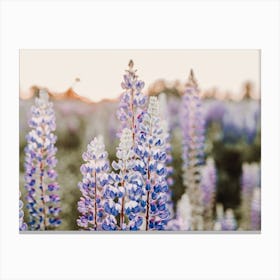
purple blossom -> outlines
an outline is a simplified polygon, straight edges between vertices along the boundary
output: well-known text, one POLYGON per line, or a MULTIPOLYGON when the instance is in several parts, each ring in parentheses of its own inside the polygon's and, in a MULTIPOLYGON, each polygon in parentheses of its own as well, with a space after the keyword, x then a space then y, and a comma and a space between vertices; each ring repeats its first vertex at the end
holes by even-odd
MULTIPOLYGON (((23 207, 23 203, 21 199, 19 199, 19 230, 21 231, 25 231, 29 228, 27 228, 27 224, 24 221, 24 213, 22 209, 23 207)), ((21 193, 19 191, 19 198, 21 197, 21 193)))
POLYGON ((135 158, 135 154, 132 148, 133 146, 133 140, 132 131, 125 127, 122 132, 119 145, 117 149, 117 161, 113 161, 112 166, 115 171, 111 173, 110 178, 111 187, 116 191, 110 195, 112 200, 118 205, 118 210, 116 214, 120 215, 119 229, 123 230, 139 230, 143 222, 143 218, 141 214, 141 206, 144 182, 140 172, 134 170, 136 164, 135 158))
POLYGON ((134 170, 141 172, 145 185, 142 204, 145 211, 145 230, 164 230, 170 217, 170 213, 168 207, 168 201, 170 200, 168 184, 166 180, 167 175, 166 162, 167 158, 166 149, 166 143, 167 135, 163 128, 161 120, 159 116, 159 103, 156 97, 152 96, 150 98, 147 112, 143 113, 139 121, 139 134, 137 135, 135 152, 137 156, 136 164, 134 170))
POLYGON ((216 185, 216 170, 215 166, 214 161, 212 158, 208 158, 204 167, 203 165, 202 173, 202 177, 201 186, 203 198, 204 214, 203 212, 204 222, 204 229, 208 230, 212 230, 213 228, 213 208, 215 199, 216 185))
POLYGON ((212 99, 214 100, 204 100, 204 105, 203 109, 206 126, 207 126, 212 122, 220 122, 223 118, 226 112, 226 110, 225 101, 212 99))
POLYGON ((242 218, 241 227, 243 230, 247 230, 251 229, 251 221, 252 201, 255 189, 260 187, 260 167, 258 163, 243 163, 242 169, 241 186, 241 202, 242 218))
POLYGON ((120 136, 123 129, 127 128, 131 130, 133 135, 133 142, 137 131, 137 121, 141 113, 144 109, 146 105, 147 99, 142 92, 144 86, 144 82, 138 79, 138 77, 136 74, 137 70, 133 69, 134 64, 131 59, 129 63, 129 68, 124 76, 124 80, 121 85, 124 90, 121 96, 119 106, 117 113, 117 117, 121 123, 120 132, 117 134, 120 136))
POLYGON ((203 209, 202 194, 200 185, 201 177, 201 166, 204 162, 204 121, 201 109, 201 102, 197 83, 194 77, 193 71, 191 70, 182 99, 181 118, 181 125, 183 137, 182 141, 183 175, 183 182, 190 199, 190 203, 192 208, 192 223, 191 230, 203 230, 203 209))
POLYGON ((57 161, 55 157, 56 151, 55 145, 56 137, 52 132, 56 129, 55 118, 55 114, 53 109, 53 105, 48 99, 48 93, 44 90, 40 90, 39 97, 35 99, 35 106, 32 106, 31 111, 32 116, 29 122, 29 126, 32 130, 26 135, 27 145, 25 148, 25 161, 24 165, 25 169, 25 187, 28 193, 26 199, 28 203, 27 206, 29 213, 30 222, 29 223, 31 230, 45 230, 53 228, 59 225, 61 221, 59 217, 60 209, 59 204, 60 198, 56 193, 59 188, 58 184, 55 181, 57 174, 54 169, 56 165, 57 161))
POLYGON ((174 181, 172 177, 174 172, 174 170, 172 166, 172 162, 173 160, 171 152, 172 152, 172 148, 170 142, 171 138, 170 131, 170 122, 171 116, 167 113, 168 111, 167 101, 166 94, 162 93, 161 93, 159 97, 160 115, 161 120, 162 118, 161 125, 163 132, 163 137, 165 144, 165 154, 166 160, 165 158, 166 172, 166 182, 168 186, 168 203, 167 201, 169 211, 170 213, 170 218, 174 217, 173 205, 172 196, 172 192, 171 187, 174 183, 174 181))
POLYGON ((82 195, 78 203, 78 210, 80 213, 79 219, 77 221, 78 226, 86 230, 116 230, 117 226, 116 216, 119 211, 118 205, 114 203, 113 199, 110 199, 110 192, 117 193, 117 189, 112 188, 109 183, 109 173, 110 169, 109 165, 108 156, 104 146, 102 137, 94 138, 87 147, 87 151, 83 153, 82 157, 85 162, 80 169, 83 176, 82 180, 78 185, 82 195))
POLYGON ((223 136, 223 140, 229 142, 234 143, 238 140, 243 138, 247 143, 252 143, 255 138, 257 133, 260 128, 260 106, 258 101, 246 100, 238 103, 234 102, 228 102, 226 108, 225 114, 223 115, 222 122, 223 136))
POLYGON ((179 201, 178 200, 177 206, 176 217, 168 222, 167 229, 170 230, 183 231, 187 231, 191 229, 191 207, 189 198, 187 194, 188 193, 184 193, 179 201))

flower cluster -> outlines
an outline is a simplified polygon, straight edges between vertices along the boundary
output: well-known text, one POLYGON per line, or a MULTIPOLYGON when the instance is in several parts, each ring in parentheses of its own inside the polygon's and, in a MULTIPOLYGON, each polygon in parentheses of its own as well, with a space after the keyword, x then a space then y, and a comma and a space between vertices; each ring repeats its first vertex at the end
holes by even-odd
MULTIPOLYGON (((20 231, 24 231, 27 230, 27 225, 24 221, 24 213, 22 209, 23 207, 23 203, 21 199, 19 199, 19 229, 20 231)), ((19 193, 19 198, 21 197, 21 193, 19 193)))
POLYGON ((115 171, 110 175, 112 188, 117 191, 114 193, 112 193, 111 200, 112 205, 114 205, 113 200, 114 201, 120 215, 120 221, 119 228, 122 230, 138 230, 141 226, 143 222, 143 217, 141 216, 141 212, 143 205, 142 199, 143 191, 143 180, 140 172, 135 170, 135 163, 133 147, 133 139, 132 132, 129 128, 124 128, 122 132, 119 145, 117 149, 117 155, 118 161, 113 161, 112 166, 115 171))
POLYGON ((26 198, 27 202, 27 206, 30 216, 30 220, 29 224, 31 230, 46 230, 58 226, 61 222, 59 215, 61 210, 59 206, 60 198, 57 192, 60 187, 56 181, 57 175, 55 168, 57 161, 55 155, 57 150, 55 147, 56 137, 53 133, 56 127, 55 120, 55 114, 53 109, 53 105, 48 99, 48 93, 44 90, 40 90, 39 97, 35 99, 35 106, 32 106, 31 111, 32 116, 29 122, 31 130, 27 135, 27 145, 25 149, 25 161, 24 165, 25 169, 25 187, 28 193, 26 198))
POLYGON ((245 100, 237 106, 234 102, 223 103, 227 104, 225 112, 221 120, 222 120, 223 140, 224 141, 232 143, 236 143, 242 137, 247 143, 252 144, 260 127, 260 107, 258 101, 251 101, 245 100))
POLYGON ((182 143, 183 147, 182 155, 183 161, 183 184, 186 186, 192 208, 192 223, 191 230, 203 230, 203 212, 202 195, 200 186, 201 176, 201 166, 204 162, 204 121, 201 109, 201 102, 197 83, 194 77, 193 71, 191 70, 184 94, 182 100, 181 117, 181 125, 183 137, 182 143))
POLYGON ((119 108, 116 115, 121 123, 121 129, 118 135, 121 139, 117 154, 118 162, 113 162, 112 167, 120 173, 116 174, 112 174, 113 184, 121 191, 118 200, 121 206, 120 217, 120 229, 125 230, 139 230, 143 222, 143 218, 140 212, 143 212, 144 202, 142 199, 144 182, 141 173, 135 169, 135 164, 136 156, 135 152, 137 135, 138 133, 139 121, 145 109, 147 100, 142 91, 144 86, 144 82, 138 79, 136 74, 137 70, 133 69, 134 65, 133 61, 130 60, 124 79, 121 85, 124 90, 121 96, 120 101, 119 108))
POLYGON ((166 163, 167 158, 165 141, 167 137, 162 128, 162 122, 159 116, 159 103, 156 97, 152 96, 150 98, 147 112, 144 112, 139 119, 139 133, 136 142, 135 152, 137 156, 136 163, 134 170, 141 172, 141 174, 145 183, 143 207, 145 205, 145 230, 164 230, 170 216, 169 210, 167 204, 169 197, 168 193, 169 189, 166 179, 167 174, 166 163))
POLYGON ((169 221, 167 227, 168 230, 185 231, 186 231, 190 230, 191 226, 191 207, 189 198, 187 193, 184 193, 181 198, 178 202, 177 205, 176 218, 169 221))
POLYGON ((261 187, 260 186, 260 167, 258 163, 244 163, 242 167, 241 188, 241 194, 242 202, 241 206, 243 215, 242 216, 242 220, 241 227, 244 231, 245 230, 251 229, 251 214, 252 200, 255 188, 261 187))
POLYGON ((160 110, 161 125, 163 130, 163 138, 165 143, 166 157, 165 163, 166 165, 166 181, 168 185, 169 188, 168 193, 168 200, 167 204, 169 209, 170 214, 170 218, 173 218, 174 216, 173 204, 172 199, 172 192, 171 187, 173 186, 174 182, 173 178, 172 177, 174 173, 174 168, 173 170, 172 164, 173 160, 171 152, 172 152, 172 148, 170 143, 171 139, 170 132, 170 120, 172 116, 168 113, 167 98, 165 93, 161 93, 158 98, 159 102, 160 110))
POLYGON ((201 187, 203 196, 204 214, 203 212, 204 224, 204 229, 208 230, 212 230, 213 228, 213 210, 215 198, 216 188, 216 170, 214 161, 212 158, 208 158, 204 167, 203 165, 202 174, 201 187))
POLYGON ((108 155, 104 146, 102 137, 96 137, 87 145, 87 151, 83 153, 82 157, 85 162, 82 166, 80 170, 83 176, 82 180, 78 185, 82 195, 78 203, 78 210, 80 213, 79 219, 77 221, 78 226, 87 230, 115 230, 117 221, 115 217, 117 213, 116 208, 113 212, 110 199, 105 199, 111 197, 109 192, 113 190, 109 188, 109 172, 110 168, 108 158, 107 160, 108 155))
POLYGON ((131 59, 129 63, 129 68, 126 73, 123 77, 124 79, 121 85, 124 90, 121 96, 119 106, 117 113, 117 116, 121 123, 120 131, 118 134, 120 138, 121 133, 124 128, 129 128, 132 132, 134 142, 137 127, 137 120, 139 116, 144 109, 146 105, 147 100, 142 91, 143 87, 145 85, 143 81, 139 80, 136 74, 137 70, 133 69, 134 65, 133 61, 131 59))

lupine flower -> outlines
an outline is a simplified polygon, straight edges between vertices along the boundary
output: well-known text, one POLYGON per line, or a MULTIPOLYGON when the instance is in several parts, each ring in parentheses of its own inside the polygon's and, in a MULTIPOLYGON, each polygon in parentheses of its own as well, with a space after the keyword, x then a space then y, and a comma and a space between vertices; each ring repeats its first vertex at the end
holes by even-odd
POLYGON ((172 197, 172 192, 171 187, 174 183, 172 176, 174 172, 174 170, 172 166, 172 162, 173 160, 171 152, 172 152, 172 148, 170 142, 171 137, 170 134, 170 130, 169 123, 170 117, 168 113, 166 112, 168 111, 167 100, 165 93, 161 93, 159 97, 160 113, 160 117, 162 120, 161 124, 163 131, 163 136, 165 144, 166 159, 165 161, 167 174, 166 175, 166 181, 168 185, 169 189, 168 190, 168 203, 167 201, 169 211, 171 220, 174 216, 173 204, 172 197))
POLYGON ((80 216, 77 222, 78 226, 87 230, 115 230, 117 222, 115 218, 119 210, 118 206, 110 198, 110 192, 117 193, 117 190, 113 189, 109 184, 109 174, 110 166, 107 158, 108 156, 104 146, 102 137, 95 138, 87 145, 87 151, 83 153, 82 157, 85 162, 80 169, 83 176, 82 180, 78 185, 82 195, 78 203, 78 211, 80 212, 80 216))
POLYGON ((120 229, 125 230, 129 229, 138 230, 142 224, 143 219, 139 213, 143 207, 143 203, 141 200, 143 193, 142 187, 144 183, 140 172, 135 170, 134 171, 136 155, 135 152, 136 145, 135 140, 137 137, 139 124, 139 119, 143 114, 146 104, 146 97, 143 95, 142 90, 144 86, 144 82, 138 79, 136 72, 137 70, 133 69, 134 65, 133 61, 130 60, 124 79, 121 85, 124 90, 120 100, 119 108, 117 112, 117 116, 121 123, 120 131, 118 135, 121 139, 117 155, 119 162, 113 162, 113 167, 115 170, 119 170, 119 174, 113 178, 114 184, 118 186, 124 196, 119 201, 121 205, 120 220, 120 229), (129 152, 129 157, 124 159, 123 155, 129 152), (128 140, 130 133, 132 137, 130 142, 128 140), (125 217, 127 217, 128 222, 125 222, 125 217))
POLYGON ((120 219, 119 228, 122 230, 138 230, 141 226, 143 222, 143 217, 140 215, 142 202, 141 198, 143 194, 143 187, 144 183, 140 172, 134 171, 135 165, 135 160, 134 158, 135 154, 132 148, 133 144, 133 135, 131 130, 125 127, 122 132, 119 145, 117 149, 117 155, 118 161, 113 161, 112 166, 115 171, 110 176, 113 193, 110 192, 112 206, 114 201, 117 201, 115 206, 116 210, 116 214, 120 214, 120 219))
POLYGON ((176 218, 169 221, 167 227, 168 230, 187 231, 190 230, 191 226, 191 207, 189 198, 187 194, 188 193, 184 193, 181 198, 178 202, 177 205, 176 218))
POLYGON ((173 187, 174 181, 172 177, 174 172, 172 165, 173 158, 171 153, 172 149, 170 142, 170 136, 168 123, 165 119, 161 122, 161 126, 163 131, 163 137, 165 145, 164 144, 166 156, 165 164, 166 168, 166 182, 168 186, 167 197, 168 197, 167 202, 168 209, 170 214, 170 218, 171 220, 174 216, 174 211, 173 206, 174 208, 172 197, 173 194, 171 189, 172 185, 173 187))
POLYGON ((213 122, 221 122, 227 110, 226 101, 213 99, 214 100, 204 100, 203 104, 203 108, 205 123, 206 127, 213 122))
POLYGON ((19 230, 21 231, 25 231, 29 228, 27 228, 27 224, 24 221, 24 213, 22 209, 23 207, 23 203, 21 199, 20 200, 21 194, 19 191, 19 230))
POLYGON ((203 197, 204 213, 203 215, 204 219, 204 229, 208 230, 212 230, 213 228, 213 210, 215 197, 216 187, 216 170, 215 166, 214 161, 212 158, 208 158, 205 165, 202 170, 202 178, 201 185, 203 197))
POLYGON ((221 224, 221 230, 228 231, 233 231, 237 229, 237 223, 235 218, 234 213, 232 209, 227 209, 225 213, 224 217, 221 224))
POLYGON ((255 187, 253 193, 253 195, 251 205, 251 229, 254 230, 260 230, 261 228, 261 191, 260 187, 255 187))
POLYGON ((251 227, 251 209, 253 194, 255 188, 260 186, 260 167, 258 163, 244 163, 242 167, 241 188, 241 199, 242 219, 241 228, 244 230, 249 230, 251 227))
POLYGON ((193 71, 191 70, 184 94, 182 98, 181 124, 183 136, 182 145, 183 143, 183 151, 182 155, 183 159, 183 181, 190 199, 190 201, 192 208, 192 223, 191 230, 203 230, 203 213, 202 194, 200 186, 201 176, 201 166, 204 161, 204 121, 201 110, 201 102, 197 83, 194 77, 193 71))
POLYGON ((26 198, 27 202, 27 207, 29 211, 30 220, 29 225, 32 230, 46 230, 58 226, 61 222, 59 215, 61 210, 59 206, 60 198, 57 192, 59 188, 57 181, 56 183, 57 174, 54 168, 57 163, 55 156, 57 150, 55 147, 56 137, 53 133, 56 127, 55 120, 55 115, 52 102, 49 102, 48 97, 48 93, 44 90, 40 90, 39 97, 35 99, 35 106, 32 106, 31 110, 32 116, 29 122, 29 126, 31 130, 26 136, 27 144, 25 151, 25 187, 28 193, 26 198))
POLYGON ((133 141, 134 143, 135 136, 137 132, 137 124, 138 118, 141 114, 145 107, 146 106, 147 98, 143 95, 142 90, 145 85, 143 81, 139 80, 136 74, 137 70, 133 69, 134 65, 133 61, 131 59, 129 63, 129 68, 126 73, 123 77, 124 79, 121 85, 124 90, 121 96, 120 101, 119 108, 117 112, 117 116, 121 123, 120 133, 117 135, 121 136, 121 133, 124 128, 128 128, 132 131, 133 141))
POLYGON ((136 142, 135 152, 137 156, 136 163, 134 170, 141 172, 143 178, 145 182, 145 187, 143 199, 144 199, 141 204, 145 210, 145 230, 164 230, 170 217, 167 203, 169 198, 168 194, 169 188, 166 179, 167 174, 166 163, 166 142, 165 144, 166 136, 162 128, 162 123, 159 116, 159 105, 157 97, 152 96, 150 98, 147 112, 143 113, 139 121, 139 133, 136 142))
POLYGON ((224 217, 224 209, 222 204, 218 203, 216 205, 216 217, 214 227, 213 229, 216 231, 218 231, 222 230, 222 224, 224 217))

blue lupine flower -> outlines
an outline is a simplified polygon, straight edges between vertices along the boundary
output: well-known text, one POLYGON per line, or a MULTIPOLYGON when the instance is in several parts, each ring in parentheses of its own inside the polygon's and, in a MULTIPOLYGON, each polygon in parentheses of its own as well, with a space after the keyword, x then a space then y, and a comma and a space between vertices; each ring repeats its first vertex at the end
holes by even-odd
POLYGON ((117 156, 118 160, 117 162, 113 161, 112 165, 115 171, 111 173, 110 178, 110 183, 117 191, 112 195, 112 199, 118 204, 120 211, 117 212, 120 216, 119 228, 122 230, 138 230, 142 222, 142 218, 140 215, 141 207, 139 206, 141 202, 142 193, 143 185, 142 178, 141 174, 137 171, 133 170, 135 162, 134 158, 135 154, 132 148, 133 146, 133 141, 132 132, 129 128, 124 128, 121 136, 119 145, 117 149, 117 156), (124 219, 127 217, 129 219, 124 219))
MULTIPOLYGON (((135 163, 137 159, 137 154, 142 152, 138 149, 135 140, 138 136, 139 132, 139 119, 145 109, 147 99, 142 92, 145 83, 137 78, 136 71, 138 70, 133 69, 134 65, 133 61, 131 60, 128 65, 129 67, 124 76, 124 80, 121 85, 124 90, 123 94, 121 95, 119 107, 117 112, 117 116, 121 123, 120 129, 118 135, 121 139, 117 152, 118 163, 114 162, 113 161, 112 166, 116 171, 119 170, 119 173, 115 172, 112 176, 113 180, 112 183, 117 186, 122 195, 118 195, 118 200, 121 205, 120 220, 120 230, 134 229, 133 230, 139 229, 141 223, 142 217, 140 217, 139 209, 141 209, 141 199, 143 192, 143 187, 144 185, 141 173, 143 170, 143 165, 139 164, 135 169, 135 163), (137 202, 140 206, 134 209, 134 218, 129 220, 126 224, 125 219, 125 205, 131 201, 137 202), (118 176, 121 180, 114 180, 118 176), (130 138, 130 134, 131 134, 131 141, 130 138), (130 143, 127 142, 129 139, 130 143)), ((131 213, 129 218, 132 218, 131 213)))
POLYGON ((115 230, 117 222, 115 218, 119 209, 110 196, 110 193, 115 193, 116 191, 109 183, 109 166, 107 157, 108 155, 104 146, 102 137, 95 137, 89 144, 87 147, 87 151, 83 153, 82 157, 85 162, 80 169, 83 176, 82 180, 78 185, 82 195, 78 203, 78 210, 80 213, 79 219, 77 221, 78 226, 86 230, 115 230))
POLYGON ((28 203, 26 207, 28 208, 30 221, 29 224, 31 230, 46 230, 58 226, 61 222, 59 215, 60 211, 59 202, 60 201, 59 196, 55 193, 59 190, 59 185, 55 181, 57 174, 54 169, 57 163, 55 156, 57 150, 55 146, 56 137, 53 133, 56 127, 55 120, 55 115, 52 102, 49 102, 48 97, 48 93, 44 90, 40 90, 39 97, 35 99, 35 106, 32 106, 31 110, 32 116, 29 122, 31 130, 26 136, 27 144, 25 148, 25 161, 24 165, 25 169, 25 187, 28 193, 26 199, 28 203), (58 210, 54 212, 49 210, 54 207, 58 210))
POLYGON ((144 86, 144 81, 138 80, 138 76, 136 74, 137 70, 133 69, 134 64, 131 59, 129 63, 129 68, 124 76, 124 80, 121 85, 124 90, 125 90, 121 96, 120 101, 119 108, 117 112, 117 116, 121 123, 120 131, 117 135, 121 136, 122 129, 127 128, 131 130, 133 135, 133 142, 137 131, 137 119, 141 114, 145 107, 147 98, 141 91, 144 86))
POLYGON ((183 161, 183 182, 190 199, 190 203, 192 207, 192 230, 203 230, 203 212, 202 195, 200 186, 201 176, 201 166, 204 162, 204 121, 201 109, 201 103, 198 86, 192 70, 191 70, 184 94, 182 98, 181 118, 181 125, 183 136, 182 144, 183 151, 182 155, 183 161))
POLYGON ((166 146, 165 145, 166 135, 163 134, 162 123, 160 119, 159 104, 157 97, 152 96, 149 100, 149 104, 147 112, 143 113, 139 119, 139 135, 136 139, 138 150, 143 152, 136 155, 138 159, 135 163, 135 170, 142 170, 142 176, 145 182, 145 188, 141 189, 144 190, 143 197, 146 202, 145 204, 140 204, 144 213, 145 211, 145 230, 163 230, 165 227, 170 217, 170 213, 165 204, 167 202, 168 190, 166 180, 167 173, 165 163, 166 146), (139 168, 138 164, 142 164, 141 168, 139 168), (140 136, 144 134, 144 138, 140 136))

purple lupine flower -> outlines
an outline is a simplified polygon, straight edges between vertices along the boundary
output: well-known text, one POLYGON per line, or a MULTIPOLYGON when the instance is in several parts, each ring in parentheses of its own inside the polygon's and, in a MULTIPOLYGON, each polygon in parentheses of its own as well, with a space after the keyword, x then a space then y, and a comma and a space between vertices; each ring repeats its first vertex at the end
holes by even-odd
POLYGON ((174 172, 174 170, 172 166, 172 162, 173 160, 171 152, 172 152, 172 148, 170 142, 171 137, 170 134, 170 115, 166 112, 168 112, 167 100, 166 95, 165 93, 161 93, 159 96, 160 113, 160 117, 162 120, 161 124, 163 131, 163 138, 165 143, 166 161, 165 159, 166 169, 166 180, 168 187, 168 202, 167 202, 170 214, 170 218, 171 220, 174 216, 173 204, 172 197, 172 192, 171 187, 174 183, 172 176, 174 172))
POLYGON ((261 191, 260 187, 255 187, 253 193, 253 195, 251 205, 251 229, 254 230, 260 230, 261 228, 261 191))
POLYGON ((137 70, 133 69, 134 65, 133 61, 131 59, 129 63, 129 68, 124 76, 123 75, 124 80, 121 85, 124 90, 121 96, 120 101, 119 107, 117 112, 117 116, 121 123, 120 131, 118 134, 120 138, 121 133, 124 128, 128 128, 132 131, 133 141, 134 143, 135 136, 137 132, 137 125, 138 119, 144 109, 146 105, 147 99, 142 92, 143 87, 145 85, 143 81, 139 80, 136 74, 137 70))
POLYGON ((216 187, 216 170, 214 161, 212 158, 208 158, 205 166, 203 166, 202 172, 202 176, 201 187, 203 196, 204 214, 203 212, 204 224, 204 229, 207 230, 212 230, 213 228, 213 209, 215 197, 216 187))
POLYGON ((244 100, 240 102, 234 102, 230 101, 225 103, 226 107, 226 111, 222 118, 223 140, 227 142, 234 143, 243 138, 248 144, 252 143, 255 138, 259 128, 260 128, 260 105, 258 101, 252 100, 244 100))
POLYGON ((221 230, 226 231, 232 231, 237 230, 237 223, 235 218, 234 213, 232 209, 227 209, 225 212, 225 214, 221 223, 221 230))
POLYGON ((171 189, 172 185, 173 187, 174 181, 172 177, 174 172, 172 165, 173 158, 171 153, 172 149, 170 142, 170 136, 168 123, 165 119, 161 122, 161 126, 163 131, 163 137, 165 145, 164 144, 166 156, 165 162, 166 168, 166 182, 168 186, 168 189, 167 194, 168 198, 167 203, 170 215, 171 220, 174 216, 173 203, 172 196, 173 194, 171 189))
POLYGON ((190 201, 192 208, 192 223, 191 230, 203 230, 203 211, 202 194, 200 186, 201 176, 201 166, 204 162, 204 121, 201 109, 201 102, 197 83, 194 77, 193 71, 191 70, 184 94, 182 98, 181 119, 181 125, 183 137, 182 143, 183 149, 182 155, 183 161, 183 182, 190 199, 190 201))
POLYGON ((59 204, 60 199, 57 193, 59 186, 57 182, 56 183, 57 174, 54 169, 57 163, 55 155, 57 150, 55 144, 57 138, 53 133, 56 127, 55 119, 55 115, 52 102, 49 102, 48 97, 48 93, 44 90, 40 90, 39 97, 35 99, 35 106, 32 106, 31 110, 32 116, 29 122, 29 126, 32 130, 26 135, 27 145, 25 148, 25 161, 24 165, 25 169, 25 187, 28 193, 26 197, 30 220, 29 224, 31 230, 47 230, 58 226, 61 222, 59 215, 61 210, 59 204))
POLYGON ((138 79, 136 72, 137 70, 133 69, 134 65, 133 61, 130 60, 124 79, 121 85, 124 90, 123 94, 121 95, 119 107, 117 112, 117 116, 121 123, 121 128, 118 135, 121 139, 117 154, 119 161, 118 163, 114 162, 112 166, 115 170, 119 170, 119 174, 112 176, 114 184, 119 187, 124 196, 119 201, 121 205, 120 222, 120 229, 125 230, 129 229, 133 230, 137 230, 141 227, 143 220, 140 213, 143 202, 141 200, 143 193, 143 179, 139 171, 134 170, 136 156, 135 151, 136 145, 135 140, 138 134, 138 124, 146 105, 146 97, 143 95, 142 90, 144 86, 144 82, 138 79), (127 158, 123 158, 123 151, 130 156, 127 158), (133 139, 128 141, 130 139, 130 133, 133 139))
POLYGON ((108 158, 107 160, 108 155, 105 149, 102 137, 96 137, 87 145, 87 151, 83 153, 82 157, 85 162, 80 169, 83 176, 82 180, 78 185, 82 195, 78 203, 78 210, 80 213, 79 219, 77 221, 78 226, 86 230, 115 230, 117 222, 116 217, 118 210, 117 205, 109 197, 108 191, 117 193, 117 190, 109 187, 109 172, 110 168, 108 158))
POLYGON ((23 207, 23 203, 21 199, 20 200, 21 194, 19 191, 19 231, 25 231, 29 228, 27 228, 27 224, 24 221, 24 213, 22 209, 23 207))
POLYGON ((170 215, 168 207, 168 201, 169 197, 168 195, 169 187, 166 180, 167 173, 166 164, 166 134, 163 129, 161 120, 159 116, 159 104, 156 96, 149 97, 150 98, 147 112, 143 113, 139 121, 139 133, 136 139, 137 144, 135 150, 137 157, 135 161, 136 164, 133 170, 141 172, 143 178, 145 183, 145 189, 144 189, 142 205, 145 210, 145 230, 164 230, 169 219, 170 219, 170 215))
POLYGON ((112 187, 118 191, 111 195, 112 201, 115 201, 118 206, 118 214, 120 215, 119 228, 122 230, 139 230, 143 222, 143 218, 141 215, 141 198, 143 193, 142 189, 144 184, 141 174, 137 171, 134 171, 135 165, 135 154, 132 148, 133 146, 133 135, 131 130, 125 127, 122 132, 119 145, 117 149, 117 155, 118 161, 113 161, 112 166, 115 171, 110 175, 110 182, 112 187))
POLYGON ((213 99, 209 100, 205 99, 203 103, 203 108, 204 116, 206 127, 211 123, 214 122, 221 122, 226 112, 226 103, 224 102, 226 101, 213 99))
POLYGON ((243 230, 247 230, 251 229, 251 207, 254 190, 256 187, 260 187, 260 167, 258 163, 243 163, 242 167, 241 188, 241 202, 242 218, 241 227, 243 230))

